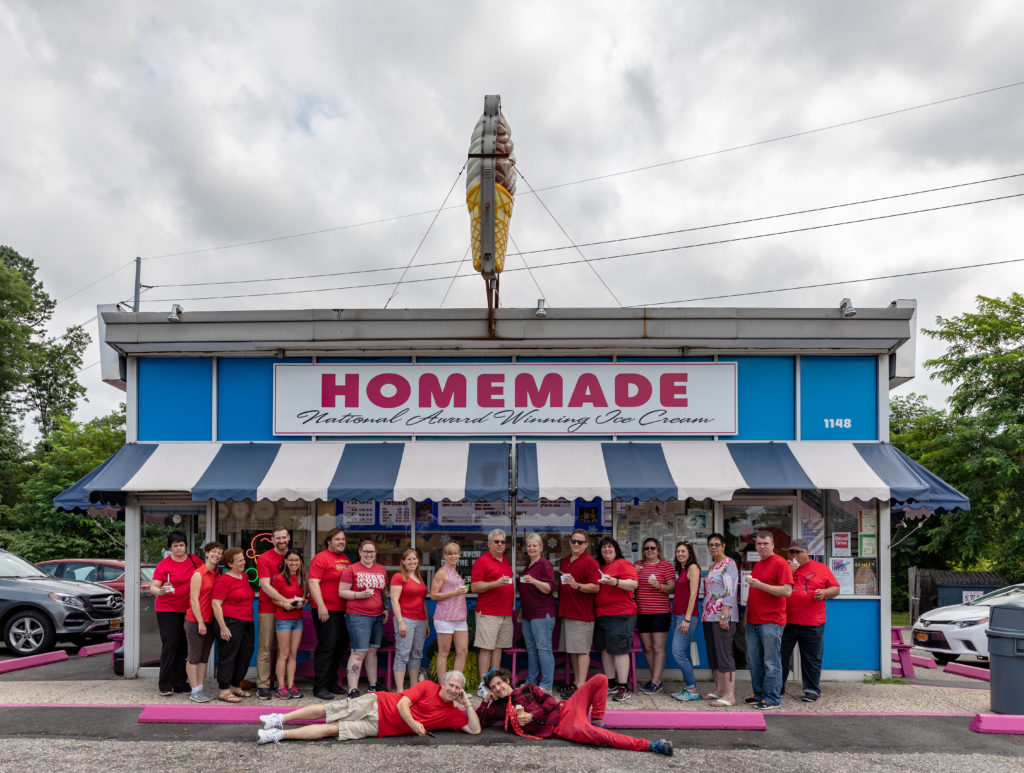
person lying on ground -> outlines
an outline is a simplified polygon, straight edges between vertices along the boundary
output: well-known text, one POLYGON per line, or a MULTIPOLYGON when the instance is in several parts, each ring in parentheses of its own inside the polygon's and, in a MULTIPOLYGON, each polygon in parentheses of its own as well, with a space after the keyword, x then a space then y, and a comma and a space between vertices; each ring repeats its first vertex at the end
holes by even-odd
POLYGON ((450 729, 476 735, 480 733, 481 726, 465 692, 465 676, 459 671, 449 671, 444 677, 442 686, 425 679, 402 693, 376 692, 352 698, 343 697, 327 703, 307 706, 286 714, 275 713, 259 717, 264 727, 258 731, 258 743, 278 743, 282 740, 315 740, 334 736, 341 740, 408 735, 427 736, 432 730, 450 729), (310 721, 326 718, 326 724, 314 724, 285 728, 285 724, 295 721, 310 721))
POLYGON ((674 746, 667 740, 652 741, 609 731, 603 723, 608 691, 608 679, 603 673, 591 677, 565 701, 561 702, 534 684, 526 684, 514 689, 512 675, 507 669, 492 669, 485 675, 484 683, 489 692, 477 709, 481 725, 502 725, 506 731, 531 739, 542 739, 554 736, 574 742, 627 750, 649 752, 672 756, 674 746))

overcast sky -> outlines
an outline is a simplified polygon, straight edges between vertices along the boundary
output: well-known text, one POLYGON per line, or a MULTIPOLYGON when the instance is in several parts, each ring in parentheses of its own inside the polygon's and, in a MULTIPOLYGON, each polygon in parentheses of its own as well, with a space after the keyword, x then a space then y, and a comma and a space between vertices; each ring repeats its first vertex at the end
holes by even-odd
MULTIPOLYGON (((698 298, 1020 259, 1021 197, 855 224, 690 248, 649 252, 1021 194, 1024 177, 979 183, 1024 172, 1024 84, 1024 6, 1018 0, 961 2, 567 2, 125 2, 3 1, 0 5, 0 148, 0 241, 34 259, 46 288, 58 302, 52 333, 81 322, 96 337, 95 306, 132 298, 135 256, 144 257, 142 310, 198 309, 384 307, 409 261, 406 282, 389 307, 485 307, 482 281, 464 264, 470 231, 460 173, 485 94, 498 93, 513 134, 520 173, 509 253, 501 288, 503 306, 533 306, 542 295, 551 307, 677 305, 834 307, 846 295, 859 307, 883 307, 896 298, 918 299, 920 324, 975 309, 975 295, 1005 296, 1024 285, 1024 263, 713 300, 698 298), (737 225, 722 224, 956 185, 965 187, 737 225), (394 270, 247 284, 180 285, 368 270, 394 270), (697 228, 688 232, 545 252, 539 250, 697 228), (577 261, 638 252, 650 253, 585 263, 577 261)), ((101 383, 95 364, 80 374, 90 393, 80 419, 108 412, 124 395, 101 383)), ((947 393, 918 364, 918 379, 899 391, 926 392, 938 405, 947 393)), ((917 349, 921 361, 942 351, 923 335, 917 349)), ((88 367, 99 360, 95 341, 84 358, 88 367)))

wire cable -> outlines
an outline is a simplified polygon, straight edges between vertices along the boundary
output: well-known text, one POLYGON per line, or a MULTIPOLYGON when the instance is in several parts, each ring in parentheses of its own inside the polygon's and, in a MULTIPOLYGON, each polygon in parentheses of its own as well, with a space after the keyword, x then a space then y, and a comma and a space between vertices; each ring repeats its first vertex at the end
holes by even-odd
POLYGON ((402 274, 394 284, 394 288, 384 305, 384 309, 387 309, 392 299, 397 295, 404 278, 424 243, 432 228, 459 181, 468 164, 468 159, 461 167, 444 199, 427 228, 412 255, 402 274))
POLYGON ((456 270, 455 274, 451 276, 451 281, 443 296, 439 305, 439 308, 443 308, 444 304, 454 285, 455 280, 459 277, 462 268, 467 258, 472 247, 470 244, 467 248, 456 270))
POLYGON ((533 281, 541 298, 545 298, 546 296, 528 263, 525 258, 524 253, 520 251, 513 237, 509 233, 509 237, 517 251, 516 253, 522 260, 525 268, 528 272, 530 277, 533 281))
MULTIPOLYGON (((818 133, 962 100, 1024 85, 1024 80, 1012 83, 860 118, 762 140, 693 155, 677 159, 539 188, 532 192, 553 190, 571 186, 645 171, 774 143, 818 133)), ((204 248, 200 248, 143 257, 143 261, 200 254, 240 247, 250 246, 384 223, 430 214, 434 210, 426 210, 417 212, 298 233, 204 248)), ((448 209, 459 208, 454 206, 448 209)))
MULTIPOLYGON (((683 245, 577 260, 562 261, 534 266, 533 269, 564 267, 590 261, 595 262, 656 254, 745 241, 876 221, 911 215, 920 214, 1021 197, 1024 193, 1019 193, 985 199, 875 216, 851 220, 778 231, 683 245)), ((187 300, 207 300, 286 295, 368 288, 391 285, 391 282, 326 288, 223 295, 200 296, 184 298, 150 299, 156 302, 169 302, 187 300)), ((405 284, 418 283, 451 279, 451 275, 404 280, 405 284)), ((524 270, 517 268, 509 268, 506 273, 524 270)))
MULTIPOLYGON (((581 243, 578 247, 588 247, 667 236, 763 221, 850 207, 971 186, 1007 180, 1024 176, 1023 172, 997 177, 878 197, 787 212, 659 232, 581 243)), ((164 288, 213 286, 295 280, 300 279, 315 279, 401 270, 402 266, 390 266, 334 272, 255 279, 245 279, 202 282, 158 284, 154 286, 164 288)), ((518 250, 514 254, 520 256, 568 250, 573 246, 560 246, 522 251, 518 250)), ((461 260, 445 260, 418 264, 416 268, 443 266, 465 262, 465 254, 461 260)))

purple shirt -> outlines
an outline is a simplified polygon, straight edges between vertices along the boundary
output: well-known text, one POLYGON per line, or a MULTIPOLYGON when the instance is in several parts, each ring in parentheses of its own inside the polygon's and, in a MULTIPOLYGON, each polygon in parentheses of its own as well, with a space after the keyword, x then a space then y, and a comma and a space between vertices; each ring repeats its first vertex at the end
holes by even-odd
POLYGON ((534 563, 520 572, 519 590, 523 620, 539 619, 549 615, 553 617, 557 615, 555 598, 553 593, 555 580, 553 568, 547 559, 541 557, 534 563), (521 577, 529 575, 536 580, 548 583, 552 592, 544 594, 531 584, 522 583, 521 577))

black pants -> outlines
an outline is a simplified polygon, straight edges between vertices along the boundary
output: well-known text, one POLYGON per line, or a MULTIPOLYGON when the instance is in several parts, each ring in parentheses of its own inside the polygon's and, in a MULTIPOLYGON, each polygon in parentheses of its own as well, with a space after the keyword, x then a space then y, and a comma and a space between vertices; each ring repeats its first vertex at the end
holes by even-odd
POLYGON ((188 692, 189 686, 185 669, 187 650, 187 642, 184 630, 185 613, 171 612, 156 612, 161 645, 161 650, 158 685, 161 692, 173 691, 188 692))
POLYGON ((788 680, 792 665, 793 650, 798 646, 800 652, 803 690, 820 696, 820 677, 822 668, 824 627, 824 623, 816 626, 810 625, 787 624, 783 631, 781 646, 781 655, 783 667, 783 686, 788 680))
POLYGON ((219 657, 217 667, 217 673, 218 685, 221 690, 239 686, 246 674, 254 651, 255 634, 252 620, 247 620, 225 617, 225 623, 231 634, 231 639, 227 641, 220 639, 219 644, 219 657))
POLYGON ((314 606, 312 617, 317 637, 317 644, 314 655, 314 689, 334 687, 338 682, 338 671, 349 648, 349 638, 344 611, 329 611, 329 619, 323 623, 319 618, 318 612, 314 606))

